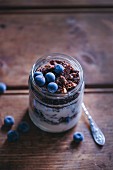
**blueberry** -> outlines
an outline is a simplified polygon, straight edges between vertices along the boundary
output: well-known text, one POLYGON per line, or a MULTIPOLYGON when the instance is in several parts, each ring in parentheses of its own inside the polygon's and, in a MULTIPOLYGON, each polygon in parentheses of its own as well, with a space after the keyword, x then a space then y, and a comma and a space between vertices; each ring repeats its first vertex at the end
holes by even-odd
POLYGON ((9 142, 14 142, 18 140, 19 138, 19 133, 15 130, 10 130, 9 132, 8 130, 7 137, 9 142))
POLYGON ((0 94, 2 94, 6 91, 6 87, 7 88, 5 83, 0 82, 0 94))
POLYGON ((18 126, 18 130, 19 132, 24 133, 28 132, 30 128, 29 124, 25 121, 22 121, 18 126))
POLYGON ((82 133, 80 132, 75 132, 73 136, 73 140, 78 143, 84 140, 84 137, 82 133))
POLYGON ((54 82, 55 80, 55 76, 52 72, 48 72, 45 76, 46 79, 48 83, 50 82, 54 82))
POLYGON ((43 77, 43 73, 39 71, 35 72, 34 73, 34 78, 39 75, 42 75, 43 77))
POLYGON ((63 72, 64 68, 61 64, 56 64, 54 68, 55 73, 60 74, 63 72))
POLYGON ((12 126, 14 123, 15 122, 13 117, 9 115, 5 117, 4 120, 4 125, 8 127, 12 126))
POLYGON ((70 121, 70 117, 69 116, 65 118, 66 123, 69 123, 70 121))
POLYGON ((58 85, 54 82, 50 82, 47 87, 49 92, 54 93, 57 91, 58 87, 58 85))
POLYGON ((35 81, 37 85, 41 87, 42 86, 45 84, 45 77, 41 75, 39 75, 35 77, 35 81))

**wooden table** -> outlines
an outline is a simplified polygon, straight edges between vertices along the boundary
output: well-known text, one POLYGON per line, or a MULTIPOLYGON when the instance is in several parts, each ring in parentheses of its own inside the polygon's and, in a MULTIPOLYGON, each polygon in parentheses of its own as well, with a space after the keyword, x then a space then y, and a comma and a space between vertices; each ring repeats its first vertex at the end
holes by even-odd
POLYGON ((0 170, 80 170, 113 170, 113 75, 113 3, 111 0, 102 2, 101 0, 97 1, 73 1, 73 0, 64 2, 63 0, 55 2, 55 1, 25 1, 4 1, 0 0, 0 81, 5 82, 8 87, 7 91, 0 98, 0 170), (91 114, 105 135, 106 141, 104 147, 100 147, 94 143, 89 128, 87 120, 83 114, 77 126, 65 133, 53 134, 44 132, 34 126, 29 117, 28 112, 28 78, 30 70, 34 62, 40 57, 51 52, 61 52, 75 57, 81 64, 83 68, 86 87, 84 97, 84 101, 91 114), (11 128, 15 130, 21 120, 26 120, 30 125, 30 132, 24 135, 22 135, 19 141, 15 143, 9 143, 7 140, 7 132, 2 129, 3 122, 5 115, 12 115, 15 119, 15 125, 11 128), (75 131, 79 131, 83 133, 85 137, 84 141, 78 146, 73 142, 73 134, 75 131))

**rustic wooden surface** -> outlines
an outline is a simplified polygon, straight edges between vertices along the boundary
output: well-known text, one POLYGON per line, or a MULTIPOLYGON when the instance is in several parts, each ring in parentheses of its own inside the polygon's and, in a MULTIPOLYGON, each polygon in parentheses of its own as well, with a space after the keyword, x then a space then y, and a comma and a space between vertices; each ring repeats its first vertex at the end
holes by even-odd
POLYGON ((20 170, 18 169, 25 170, 36 169, 43 170, 47 169, 48 170, 73 170, 77 169, 100 170, 112 170, 113 166, 113 134, 112 136, 113 130, 113 106, 112 108, 113 102, 113 93, 108 93, 107 95, 103 93, 99 94, 97 93, 91 94, 85 93, 84 100, 89 110, 99 126, 102 130, 105 135, 106 139, 106 143, 104 147, 98 147, 94 142, 91 136, 87 122, 87 120, 83 114, 80 120, 78 125, 71 130, 65 133, 59 134, 50 134, 42 131, 35 127, 29 118, 27 108, 28 110, 28 94, 26 93, 25 95, 21 95, 7 94, 0 97, 0 106, 1 110, 0 115, 0 126, 2 126, 4 117, 8 114, 14 115, 15 120, 15 124, 13 128, 15 130, 21 120, 27 120, 29 123, 31 128, 29 133, 25 135, 21 135, 20 141, 12 144, 7 142, 6 132, 2 130, 0 132, 0 169, 3 170, 20 170), (84 142, 77 146, 73 142, 72 136, 75 131, 80 131, 84 134, 85 138, 84 142))
POLYGON ((106 13, 108 14, 98 13, 89 14, 81 13, 76 14, 44 14, 36 15, 38 14, 14 15, 15 14, 9 15, 5 14, 0 16, 0 75, 0 81, 4 81, 8 85, 28 85, 28 76, 31 68, 34 62, 40 57, 48 53, 55 52, 59 52, 71 55, 76 58, 80 62, 82 66, 84 71, 84 75, 86 84, 113 84, 113 76, 111 76, 113 72, 113 62, 112 58, 113 50, 113 13, 106 13))
POLYGON ((8 89, 4 95, 0 95, 0 170, 81 170, 113 170, 113 89, 113 19, 113 1, 111 0, 106 1, 88 0, 76 1, 72 0, 68 1, 60 0, 55 1, 47 0, 15 1, 0 0, 0 81, 4 82, 8 85, 8 89), (83 114, 77 126, 65 133, 53 134, 44 132, 35 127, 31 121, 28 114, 28 78, 30 70, 34 62, 40 57, 50 52, 59 52, 71 55, 77 59, 81 64, 83 68, 86 87, 84 97, 84 101, 92 116, 104 133, 106 138, 106 142, 104 147, 100 147, 94 143, 89 128, 87 120, 83 114), (15 130, 21 120, 26 120, 30 125, 30 132, 25 135, 22 135, 19 141, 15 143, 9 143, 7 140, 7 131, 2 127, 4 118, 4 117, 9 114, 15 117, 15 125, 11 128, 15 130), (85 135, 85 140, 78 146, 74 143, 72 138, 75 131, 80 131, 85 135), (112 8, 105 8, 109 6, 112 8))

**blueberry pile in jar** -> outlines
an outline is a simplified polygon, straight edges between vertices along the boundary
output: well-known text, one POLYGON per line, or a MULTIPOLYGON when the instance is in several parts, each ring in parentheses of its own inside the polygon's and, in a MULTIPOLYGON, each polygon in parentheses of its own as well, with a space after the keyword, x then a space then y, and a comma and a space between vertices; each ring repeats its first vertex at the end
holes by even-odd
POLYGON ((40 67, 36 70, 34 74, 34 78, 36 85, 40 87, 45 91, 47 91, 51 93, 62 94, 68 93, 70 91, 75 88, 78 84, 80 80, 79 73, 79 71, 74 69, 70 64, 65 61, 55 60, 51 60, 51 61, 44 65, 40 67))

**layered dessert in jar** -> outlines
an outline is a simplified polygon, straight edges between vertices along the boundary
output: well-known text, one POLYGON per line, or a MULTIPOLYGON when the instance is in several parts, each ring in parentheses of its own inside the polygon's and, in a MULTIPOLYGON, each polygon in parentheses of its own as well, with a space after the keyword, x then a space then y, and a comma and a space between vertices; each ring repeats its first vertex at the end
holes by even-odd
POLYGON ((81 65, 79 64, 77 60, 72 57, 62 54, 57 53, 53 53, 53 54, 45 56, 37 60, 35 64, 34 64, 30 73, 29 80, 29 114, 31 119, 34 123, 37 126, 41 129, 48 132, 62 132, 68 130, 76 125, 81 115, 82 108, 81 106, 83 98, 84 88, 83 73, 81 65))

